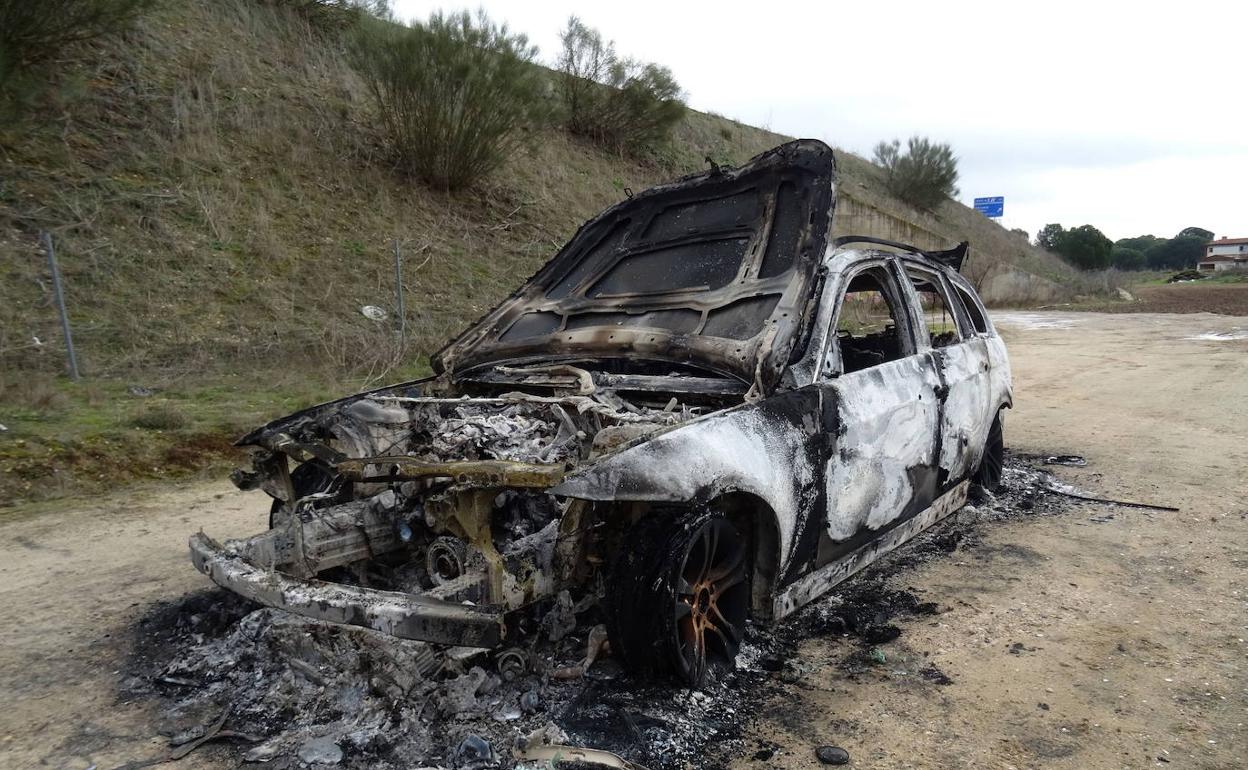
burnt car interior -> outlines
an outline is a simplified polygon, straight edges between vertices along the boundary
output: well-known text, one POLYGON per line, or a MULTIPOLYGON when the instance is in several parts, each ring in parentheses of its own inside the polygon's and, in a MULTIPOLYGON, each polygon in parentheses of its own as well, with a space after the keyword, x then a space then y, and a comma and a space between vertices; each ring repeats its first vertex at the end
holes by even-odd
POLYGON ((984 334, 989 332, 989 328, 987 322, 978 302, 976 301, 960 286, 952 284, 958 298, 966 312, 966 316, 969 320, 976 334, 984 334))
POLYGON ((843 372, 847 374, 899 359, 908 354, 898 329, 898 300, 893 293, 890 273, 883 267, 866 268, 853 277, 846 290, 838 317, 836 331, 842 358, 843 372))
POLYGON ((962 340, 959 334, 955 316, 946 299, 945 292, 939 274, 907 265, 906 271, 918 295, 924 320, 932 347, 939 348, 958 343, 962 340))

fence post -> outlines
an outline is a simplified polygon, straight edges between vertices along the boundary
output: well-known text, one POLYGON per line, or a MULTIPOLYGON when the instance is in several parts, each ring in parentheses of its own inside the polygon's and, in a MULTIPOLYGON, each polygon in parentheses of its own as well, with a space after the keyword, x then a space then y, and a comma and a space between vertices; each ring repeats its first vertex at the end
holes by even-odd
POLYGON ((397 311, 399 322, 399 329, 401 345, 405 345, 406 341, 405 334, 405 315, 403 289, 401 266, 401 253, 398 238, 393 241, 395 264, 397 311))
POLYGON ((67 351, 68 363, 71 378, 76 381, 80 380, 80 375, 64 298, 61 278, 55 255, 51 237, 48 232, 43 231, 40 236, 47 255, 54 286, 55 299, 60 318, 67 351))

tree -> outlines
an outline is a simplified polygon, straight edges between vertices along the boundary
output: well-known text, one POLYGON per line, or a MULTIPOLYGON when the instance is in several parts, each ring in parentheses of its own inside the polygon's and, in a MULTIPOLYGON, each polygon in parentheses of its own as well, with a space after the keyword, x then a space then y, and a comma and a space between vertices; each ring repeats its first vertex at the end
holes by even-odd
POLYGON ((573 15, 561 35, 562 50, 557 65, 559 73, 558 88, 565 111, 567 128, 573 133, 586 136, 598 143, 617 151, 638 154, 654 149, 668 138, 672 129, 682 120, 687 110, 680 87, 668 68, 617 56, 612 43, 604 39, 598 31, 586 26, 573 15))
POLYGON ((465 12, 448 15, 434 13, 424 25, 406 27, 364 18, 351 48, 352 58, 379 109, 385 132, 400 168, 448 191, 464 187, 500 166, 522 143, 529 129, 545 119, 544 78, 534 62, 537 49, 529 45, 524 35, 511 35, 505 26, 494 25, 482 11, 475 17, 465 12))
POLYGON ((902 154, 900 140, 878 143, 874 149, 874 162, 885 170, 887 188, 896 197, 918 208, 932 209, 947 198, 959 194, 956 184, 958 177, 957 160, 950 145, 932 142, 924 137, 914 136, 907 140, 906 152, 902 154))
POLYGON ((1086 224, 1061 233, 1055 240, 1055 251, 1069 262, 1082 269, 1087 270, 1101 269, 1109 265, 1113 243, 1098 229, 1091 225, 1086 224))
POLYGON ((1056 243, 1065 231, 1062 225, 1054 223, 1047 224, 1037 232, 1035 243, 1037 246, 1056 253, 1056 243))
POLYGON ((1195 238, 1199 238, 1206 242, 1214 239, 1214 233, 1199 227, 1187 227, 1178 233, 1177 238, 1191 237, 1195 238))
POLYGON ((1120 239, 1114 243, 1115 247, 1127 248, 1137 250, 1143 253, 1147 253, 1152 248, 1158 244, 1164 242, 1166 239, 1159 238, 1150 234, 1138 236, 1131 238, 1120 239))
POLYGON ((1113 267, 1123 270, 1140 270, 1147 266, 1146 253, 1139 249, 1115 244, 1111 251, 1110 262, 1113 267))
POLYGON ((1150 268, 1159 269, 1179 270, 1195 267, 1204 254, 1207 238, 1189 235, 1185 236, 1181 235, 1167 240, 1161 240, 1149 249, 1146 253, 1147 264, 1150 268))

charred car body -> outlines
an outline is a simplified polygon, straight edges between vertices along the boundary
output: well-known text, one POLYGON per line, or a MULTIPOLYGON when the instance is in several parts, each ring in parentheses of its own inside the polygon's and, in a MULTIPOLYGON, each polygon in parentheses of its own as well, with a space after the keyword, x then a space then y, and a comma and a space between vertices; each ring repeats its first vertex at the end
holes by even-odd
POLYGON ((963 504, 970 483, 996 484, 1002 461, 1001 411, 1012 402, 1006 350, 970 285, 956 272, 967 246, 936 253, 870 239, 829 239, 836 190, 832 150, 818 141, 800 140, 764 153, 740 169, 716 169, 632 196, 584 225, 550 263, 433 359, 436 376, 344 398, 271 422, 238 441, 253 449, 253 468, 234 473, 239 487, 262 489, 274 498, 270 530, 246 540, 218 543, 201 532, 191 538, 192 560, 214 582, 269 606, 438 644, 486 648, 512 645, 532 632, 533 611, 560 596, 601 603, 614 652, 635 669, 669 672, 697 685, 711 660, 735 657, 746 618, 777 621, 963 504))

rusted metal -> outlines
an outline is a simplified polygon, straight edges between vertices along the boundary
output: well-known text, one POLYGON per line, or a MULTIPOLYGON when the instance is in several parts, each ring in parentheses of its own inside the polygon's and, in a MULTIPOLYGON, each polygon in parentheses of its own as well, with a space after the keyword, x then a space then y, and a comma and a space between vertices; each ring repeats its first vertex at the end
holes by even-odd
POLYGON ((407 456, 380 456, 339 461, 334 467, 345 478, 361 481, 389 481, 435 479, 447 479, 462 485, 491 487, 548 488, 554 486, 564 477, 565 469, 557 465, 488 460, 435 463, 423 462, 407 456))

